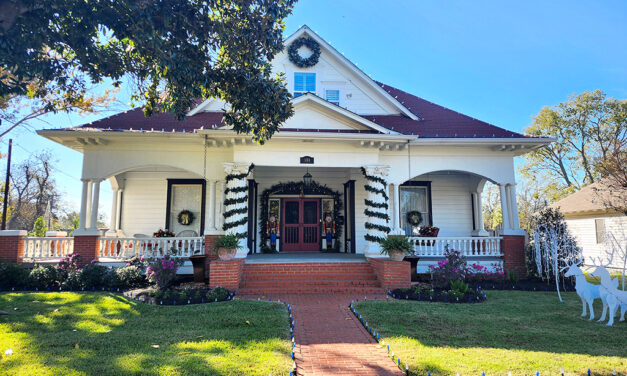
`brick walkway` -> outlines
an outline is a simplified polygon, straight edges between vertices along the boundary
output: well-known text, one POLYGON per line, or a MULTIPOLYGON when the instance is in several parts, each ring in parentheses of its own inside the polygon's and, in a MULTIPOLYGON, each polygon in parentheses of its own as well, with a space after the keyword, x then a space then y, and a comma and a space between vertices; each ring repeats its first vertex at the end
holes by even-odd
MULTIPOLYGON (((294 335, 296 344, 295 352, 297 371, 297 375, 403 375, 386 353, 367 332, 348 308, 350 301, 358 298, 363 300, 363 296, 345 294, 268 294, 264 298, 279 299, 290 304, 295 323, 294 335)), ((257 299, 257 296, 249 295, 244 297, 257 299)), ((385 299, 385 295, 381 294, 377 299, 385 299)), ((374 295, 367 298, 373 299, 374 295)))

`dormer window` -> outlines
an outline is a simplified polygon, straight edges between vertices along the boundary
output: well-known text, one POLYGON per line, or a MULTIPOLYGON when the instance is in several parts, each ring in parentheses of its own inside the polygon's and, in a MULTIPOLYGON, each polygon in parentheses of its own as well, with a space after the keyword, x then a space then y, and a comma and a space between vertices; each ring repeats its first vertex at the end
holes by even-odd
POLYGON ((311 92, 315 94, 316 88, 316 74, 312 73, 294 72, 294 96, 295 98, 308 92, 311 92))
POLYGON ((334 90, 325 90, 325 99, 329 102, 339 106, 340 104, 340 90, 332 89, 334 90))

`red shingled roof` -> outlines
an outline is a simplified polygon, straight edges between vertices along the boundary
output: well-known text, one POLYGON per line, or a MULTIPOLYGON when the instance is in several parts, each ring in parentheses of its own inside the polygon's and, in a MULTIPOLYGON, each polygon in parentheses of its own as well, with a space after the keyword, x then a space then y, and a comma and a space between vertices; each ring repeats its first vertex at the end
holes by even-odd
POLYGON ((387 92, 394 97, 421 120, 415 120, 403 115, 367 115, 363 117, 379 125, 397 132, 409 135, 415 135, 422 138, 519 138, 527 136, 501 128, 446 108, 385 84, 375 81, 387 92))
MULTIPOLYGON (((377 82, 381 87, 405 106, 420 119, 414 120, 404 115, 360 115, 363 117, 383 127, 403 134, 416 136, 422 138, 524 138, 529 137, 493 125, 462 114, 423 99, 396 88, 377 82)), ((222 112, 200 112, 181 121, 177 121, 172 114, 157 113, 148 118, 144 116, 142 109, 138 108, 95 121, 72 129, 97 129, 114 131, 133 130, 179 132, 191 132, 201 128, 208 129, 215 128, 224 125, 222 112)), ((295 131, 287 128, 282 131, 295 131)))

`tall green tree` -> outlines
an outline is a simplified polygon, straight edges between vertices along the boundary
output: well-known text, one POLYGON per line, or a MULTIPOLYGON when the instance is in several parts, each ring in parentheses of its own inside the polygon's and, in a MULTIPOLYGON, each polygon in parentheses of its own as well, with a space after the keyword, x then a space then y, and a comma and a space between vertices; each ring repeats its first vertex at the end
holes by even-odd
POLYGON ((290 13, 295 0, 175 0, 117 1, 51 0, 44 2, 33 0, 0 0, 0 68, 0 96, 28 94, 28 82, 35 80, 52 84, 71 97, 84 95, 88 82, 96 83, 110 77, 118 86, 124 77, 129 77, 133 85, 135 100, 143 103, 146 116, 158 111, 174 113, 181 120, 199 98, 219 98, 229 103, 224 120, 238 132, 250 133, 260 142, 267 140, 293 112, 283 76, 273 75, 269 62, 283 47, 282 35, 285 17, 290 13))
POLYGON ((536 136, 555 137, 557 141, 543 148, 535 150, 525 156, 525 163, 521 170, 523 174, 531 180, 543 181, 550 199, 552 201, 579 189, 583 186, 594 182, 602 176, 602 164, 614 153, 617 143, 623 145, 627 137, 627 101, 609 98, 600 89, 569 97, 567 101, 552 107, 545 107, 536 115, 532 124, 526 129, 526 133, 536 136))

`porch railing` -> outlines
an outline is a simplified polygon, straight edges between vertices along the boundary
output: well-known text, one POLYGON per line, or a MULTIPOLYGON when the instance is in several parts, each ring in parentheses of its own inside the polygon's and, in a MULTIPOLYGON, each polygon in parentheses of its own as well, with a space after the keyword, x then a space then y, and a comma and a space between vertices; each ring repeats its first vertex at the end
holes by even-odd
POLYGON ((204 254, 204 237, 180 237, 158 238, 110 238, 104 237, 99 240, 99 258, 124 259, 142 256, 146 258, 159 257, 169 254, 174 257, 181 258, 204 254))
POLYGON ((62 258, 69 254, 73 253, 74 241, 73 237, 28 237, 24 238, 24 252, 23 259, 49 259, 62 258))
POLYGON ((466 257, 483 257, 490 256, 499 257, 503 255, 501 251, 501 243, 502 237, 494 236, 496 237, 410 237, 410 240, 414 246, 414 255, 424 257, 443 257, 445 251, 447 246, 451 249, 459 251, 466 257))

